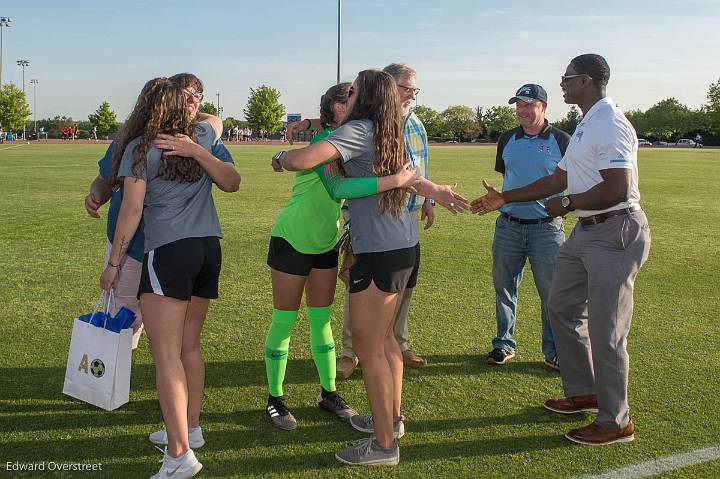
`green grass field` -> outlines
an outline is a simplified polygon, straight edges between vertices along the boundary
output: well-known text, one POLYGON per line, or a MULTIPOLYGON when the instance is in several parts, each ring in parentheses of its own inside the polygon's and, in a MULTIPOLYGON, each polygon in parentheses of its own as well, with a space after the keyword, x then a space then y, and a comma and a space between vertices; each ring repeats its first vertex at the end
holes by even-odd
MULTIPOLYGON (((636 283, 636 308, 629 343, 631 358, 630 405, 637 431, 635 443, 595 448, 573 445, 561 437, 567 430, 591 422, 592 415, 563 417, 541 410, 542 401, 562 394, 559 375, 541 366, 538 302, 528 267, 522 287, 517 336, 519 353, 506 367, 488 367, 483 361, 495 329, 490 248, 494 217, 439 212, 435 226, 422 234, 423 262, 410 317, 411 347, 429 359, 428 369, 406 371, 403 409, 408 433, 402 441, 400 465, 394 468, 349 468, 334 460, 335 451, 364 436, 315 406, 318 386, 310 354, 307 323, 302 315, 293 337, 285 391, 300 427, 289 433, 272 428, 263 410, 266 394, 262 347, 271 309, 269 275, 265 260, 269 231, 276 214, 289 195, 292 175, 272 173, 268 160, 277 147, 230 147, 243 180, 238 194, 215 194, 224 233, 221 297, 211 305, 203 340, 207 371, 203 424, 208 445, 197 452, 206 477, 522 477, 545 478, 591 474, 720 443, 720 322, 718 260, 720 150, 640 150, 641 199, 652 226, 652 252, 636 283)), ((83 201, 104 145, 26 145, 15 148, 0 144, 0 322, 3 332, 0 342, 0 477, 30 477, 6 470, 6 462, 35 463, 45 461, 103 463, 103 473, 74 473, 83 477, 147 477, 157 471, 160 455, 147 440, 147 434, 161 426, 151 359, 145 338, 134 356, 130 404, 108 413, 66 397, 61 394, 73 318, 91 310, 96 301, 104 247, 105 221, 92 219, 84 212, 83 201)), ((480 195, 482 177, 499 184, 492 147, 436 147, 431 150, 431 175, 437 182, 459 181, 458 190, 470 199, 480 195)), ((360 374, 339 383, 340 392, 359 412, 369 411, 360 374)), ((720 460, 662 475, 667 478, 720 477, 720 460)), ((333 328, 339 345, 342 324, 337 305, 333 328)), ((48 471, 32 477, 75 477, 48 471)))

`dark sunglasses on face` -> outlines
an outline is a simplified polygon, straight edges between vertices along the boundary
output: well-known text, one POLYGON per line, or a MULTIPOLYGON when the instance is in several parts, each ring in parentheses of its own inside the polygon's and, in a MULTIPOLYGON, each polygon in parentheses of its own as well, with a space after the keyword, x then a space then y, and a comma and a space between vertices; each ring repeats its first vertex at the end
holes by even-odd
POLYGON ((348 98, 349 98, 355 95, 356 91, 354 88, 355 87, 350 87, 348 93, 348 98))
POLYGON ((593 78, 586 74, 576 74, 572 75, 562 75, 561 78, 561 83, 566 83, 567 81, 568 80, 579 77, 583 76, 587 76, 587 77, 592 79, 593 78))

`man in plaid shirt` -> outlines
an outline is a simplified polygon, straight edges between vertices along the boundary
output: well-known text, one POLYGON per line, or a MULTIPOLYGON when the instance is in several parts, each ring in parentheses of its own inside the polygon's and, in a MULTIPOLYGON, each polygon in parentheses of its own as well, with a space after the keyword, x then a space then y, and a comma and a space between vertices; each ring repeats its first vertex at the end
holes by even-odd
MULTIPOLYGON (((402 104, 403 111, 406 116, 404 127, 404 135, 408 159, 417 170, 418 174, 428 178, 428 161, 429 151, 426 131, 421 121, 414 113, 411 108, 412 104, 420 90, 416 86, 416 71, 405 64, 397 64, 393 63, 382 69, 395 79, 402 104)), ((409 349, 408 316, 409 308, 414 288, 406 288, 395 320, 394 333, 403 355, 403 361, 406 366, 414 368, 424 368, 427 364, 426 360, 419 356, 409 349)), ((337 364, 337 376, 343 378, 349 377, 357 366, 358 362, 352 347, 348 308, 346 300, 343 334, 343 354, 337 364)), ((430 228, 434 221, 434 201, 427 199, 419 198, 411 193, 408 200, 407 206, 416 225, 421 221, 425 222, 424 229, 430 228)))

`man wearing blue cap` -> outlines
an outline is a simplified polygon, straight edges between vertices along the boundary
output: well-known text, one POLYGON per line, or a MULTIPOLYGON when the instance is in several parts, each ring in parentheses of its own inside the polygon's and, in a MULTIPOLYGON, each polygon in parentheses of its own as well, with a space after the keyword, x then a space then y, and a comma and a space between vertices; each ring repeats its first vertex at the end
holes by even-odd
MULTIPOLYGON (((548 298, 558 250, 564 241, 563 222, 561 217, 548 216, 544 206, 548 198, 538 200, 509 204, 502 207, 498 217, 492 246, 493 264, 493 280, 496 293, 496 312, 497 334, 492 343, 493 347, 486 359, 487 364, 502 365, 515 356, 516 343, 513 337, 515 329, 518 291, 526 261, 529 259, 541 304, 540 312, 542 328, 542 349, 545 365, 554 369, 559 368, 548 312, 548 298)), ((503 174, 503 191, 522 187, 553 173, 564 154, 570 138, 568 134, 550 125, 545 118, 547 103, 547 93, 541 85, 527 84, 519 88, 509 102, 516 105, 516 115, 520 126, 501 135, 498 141, 495 170, 503 174)))

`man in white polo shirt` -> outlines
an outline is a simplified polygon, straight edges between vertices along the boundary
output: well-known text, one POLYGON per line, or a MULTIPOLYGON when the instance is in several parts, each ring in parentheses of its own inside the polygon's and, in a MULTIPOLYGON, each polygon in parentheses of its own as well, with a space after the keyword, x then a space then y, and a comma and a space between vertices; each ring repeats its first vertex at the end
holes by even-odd
POLYGON ((557 413, 568 414, 590 411, 598 413, 594 423, 571 431, 564 435, 573 442, 592 445, 634 441, 634 426, 630 418, 627 394, 629 361, 626 347, 633 309, 633 289, 636 275, 648 256, 650 245, 650 231, 647 219, 639 204, 637 157, 638 141, 633 127, 604 91, 611 73, 605 59, 595 53, 575 57, 568 66, 560 84, 566 103, 578 105, 584 114, 555 173, 522 188, 500 192, 485 183, 488 194, 472 202, 472 211, 483 214, 496 209, 507 203, 527 201, 550 196, 567 188, 568 195, 548 200, 545 206, 549 216, 563 216, 572 210, 578 218, 578 223, 558 253, 549 302, 550 318, 561 368, 565 398, 545 401, 544 407, 557 413))

